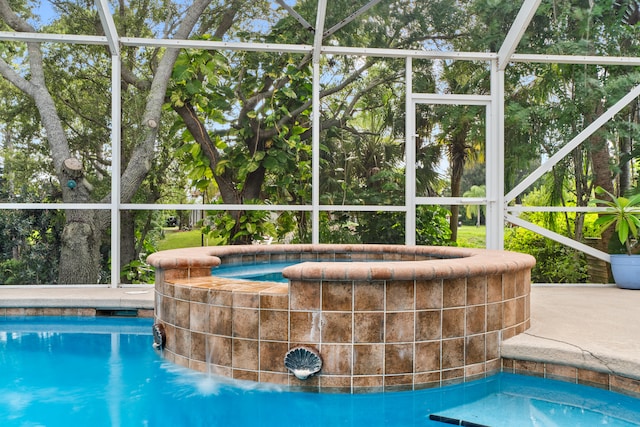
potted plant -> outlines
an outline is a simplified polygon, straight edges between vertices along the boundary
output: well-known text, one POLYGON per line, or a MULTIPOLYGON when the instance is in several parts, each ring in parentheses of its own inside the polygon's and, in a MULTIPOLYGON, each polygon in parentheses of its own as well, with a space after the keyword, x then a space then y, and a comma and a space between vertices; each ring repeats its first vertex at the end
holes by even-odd
POLYGON ((596 187, 596 195, 607 195, 611 200, 595 199, 594 202, 607 208, 605 212, 599 216, 594 225, 599 228, 600 233, 614 225, 614 235, 608 245, 611 258, 611 267, 614 280, 617 286, 626 289, 640 289, 640 256, 635 255, 639 248, 638 235, 640 228, 640 193, 629 197, 617 197, 601 187, 596 187))

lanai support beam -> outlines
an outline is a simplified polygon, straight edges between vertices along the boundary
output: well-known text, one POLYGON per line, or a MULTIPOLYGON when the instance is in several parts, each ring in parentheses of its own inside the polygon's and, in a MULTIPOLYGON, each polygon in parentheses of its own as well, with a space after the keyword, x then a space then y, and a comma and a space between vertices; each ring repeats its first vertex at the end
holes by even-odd
POLYGON ((524 33, 540 4, 542 0, 525 0, 508 33, 498 53, 498 71, 504 71, 519 43, 524 33))
POLYGON ((507 203, 514 199, 545 174, 551 170, 557 163, 572 152, 576 148, 630 103, 640 96, 640 85, 633 88, 626 96, 621 99, 593 122, 552 156, 509 192, 505 197, 507 203))
POLYGON ((108 44, 111 55, 111 93, 112 97, 111 104, 111 131, 112 153, 111 178, 111 201, 110 205, 111 221, 111 287, 118 287, 120 283, 120 244, 121 226, 120 215, 121 201, 120 170, 121 136, 121 70, 119 36, 111 13, 106 0, 96 0, 96 5, 108 44))
POLYGON ((312 244, 319 244, 320 200, 320 122, 321 115, 320 108, 320 81, 321 77, 320 68, 320 63, 324 24, 326 12, 327 0, 319 0, 318 5, 313 51, 312 70, 313 75, 312 86, 312 244))

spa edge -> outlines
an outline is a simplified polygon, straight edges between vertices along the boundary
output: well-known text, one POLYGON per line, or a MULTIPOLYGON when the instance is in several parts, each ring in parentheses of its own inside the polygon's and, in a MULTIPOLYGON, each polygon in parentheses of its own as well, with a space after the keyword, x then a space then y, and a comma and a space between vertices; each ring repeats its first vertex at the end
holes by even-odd
POLYGON ((310 391, 363 392, 420 389, 476 379, 500 370, 500 342, 528 329, 530 322, 530 278, 535 259, 528 255, 510 252, 448 247, 385 245, 253 245, 187 248, 153 253, 147 261, 156 268, 155 293, 156 340, 166 359, 189 368, 237 379, 278 384, 310 391), (224 264, 257 264, 270 262, 301 262, 282 270, 289 283, 259 282, 212 277, 212 267, 224 264), (284 360, 289 352, 302 349, 321 357, 321 370, 303 381, 287 369, 284 360))

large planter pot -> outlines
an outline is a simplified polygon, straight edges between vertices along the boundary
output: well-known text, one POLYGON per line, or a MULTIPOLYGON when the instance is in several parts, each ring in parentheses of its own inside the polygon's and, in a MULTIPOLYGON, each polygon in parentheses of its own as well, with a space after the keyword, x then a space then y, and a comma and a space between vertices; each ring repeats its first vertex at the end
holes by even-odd
POLYGON ((611 260, 611 267, 614 280, 618 287, 626 289, 640 289, 640 255, 615 254, 610 256, 611 260))

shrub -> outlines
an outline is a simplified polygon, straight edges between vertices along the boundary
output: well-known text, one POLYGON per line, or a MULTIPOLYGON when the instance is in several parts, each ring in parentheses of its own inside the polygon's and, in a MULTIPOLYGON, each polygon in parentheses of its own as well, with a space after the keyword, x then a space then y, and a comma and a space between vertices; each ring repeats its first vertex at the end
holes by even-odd
POLYGON ((532 271, 532 282, 541 283, 582 283, 587 281, 587 263, 584 254, 523 228, 516 227, 506 230, 505 235, 505 249, 530 254, 536 258, 536 265, 532 271))

